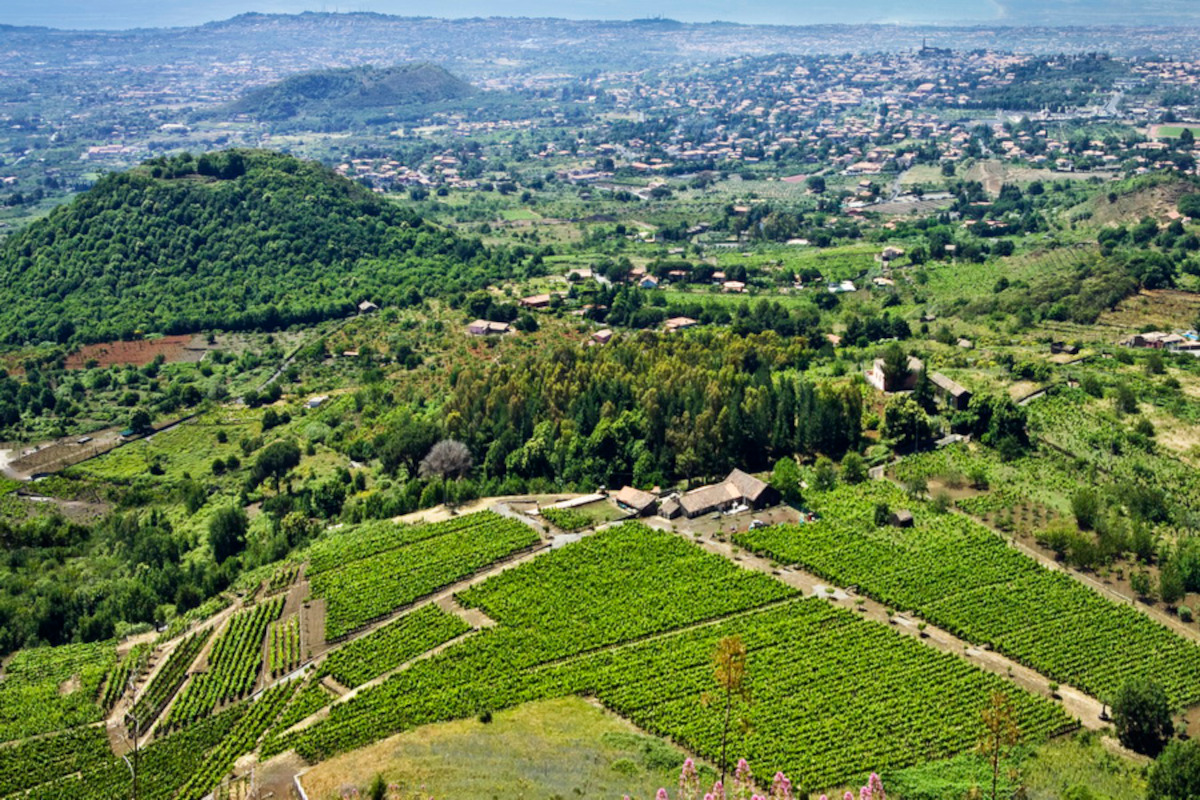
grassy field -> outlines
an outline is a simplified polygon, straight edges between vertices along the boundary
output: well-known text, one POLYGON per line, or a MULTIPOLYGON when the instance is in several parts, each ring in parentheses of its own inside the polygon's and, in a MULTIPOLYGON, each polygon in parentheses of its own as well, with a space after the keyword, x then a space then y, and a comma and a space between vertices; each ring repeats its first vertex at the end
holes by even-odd
POLYGON ((343 787, 356 786, 364 791, 377 773, 408 792, 420 789, 423 796, 442 798, 496 798, 500 800, 561 797, 652 798, 657 788, 674 786, 684 754, 656 738, 642 735, 629 723, 581 699, 574 697, 527 704, 495 715, 489 724, 472 719, 424 726, 317 765, 302 780, 311 800, 338 798, 343 787))

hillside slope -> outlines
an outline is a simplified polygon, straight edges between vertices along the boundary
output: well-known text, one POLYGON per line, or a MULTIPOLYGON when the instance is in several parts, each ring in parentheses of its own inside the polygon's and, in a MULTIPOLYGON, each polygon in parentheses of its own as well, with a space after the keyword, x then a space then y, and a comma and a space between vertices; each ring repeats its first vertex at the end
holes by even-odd
POLYGON ((487 285, 489 270, 504 270, 479 244, 436 228, 412 213, 319 165, 274 152, 243 150, 154 160, 126 173, 104 176, 92 190, 8 239, 0 249, 0 283, 5 287, 0 317, 8 344, 44 341, 101 341, 152 332, 181 333, 210 329, 266 329, 346 315, 362 300, 391 304, 411 303, 430 291, 453 291, 487 285))
POLYGON ((385 68, 365 67, 322 70, 295 75, 273 84, 253 90, 227 108, 232 113, 245 114, 264 120, 277 120, 318 115, 338 111, 362 111, 441 102, 467 97, 477 91, 474 87, 438 66, 426 63, 416 63, 385 68))

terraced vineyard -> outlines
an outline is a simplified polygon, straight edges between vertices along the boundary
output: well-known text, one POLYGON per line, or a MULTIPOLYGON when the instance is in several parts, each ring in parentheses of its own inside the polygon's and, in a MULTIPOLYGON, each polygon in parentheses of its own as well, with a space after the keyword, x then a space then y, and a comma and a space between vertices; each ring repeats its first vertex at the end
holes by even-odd
POLYGON ((419 655, 471 630, 470 626, 457 616, 446 613, 434 605, 427 605, 367 635, 353 641, 330 654, 322 666, 319 675, 329 675, 347 688, 354 688, 394 669, 419 655))
POLYGON ((131 713, 138 720, 142 730, 148 730, 178 690, 187 676, 187 672, 213 631, 209 628, 190 635, 180 642, 172 652, 165 664, 138 699, 131 713))
MULTIPOLYGON (((212 717, 201 720, 188 729, 157 740, 141 748, 139 760, 138 800, 172 800, 180 788, 205 765, 209 752, 229 736, 246 710, 242 704, 212 717)), ((32 800, 112 800, 131 796, 131 777, 129 768, 123 759, 110 754, 102 764, 78 774, 72 774, 41 785, 22 797, 32 800)))
POLYGON ((293 615, 282 621, 272 623, 269 629, 267 645, 267 665, 268 675, 273 678, 279 678, 299 667, 303 659, 300 642, 300 621, 298 615, 293 615))
POLYGON ((898 636, 883 625, 862 620, 819 599, 805 599, 712 626, 603 653, 557 669, 575 693, 594 696, 641 727, 680 742, 711 760, 720 755, 722 720, 698 700, 713 689, 712 657, 721 636, 740 635, 747 646, 751 693, 750 734, 736 738, 738 751, 753 763, 783 770, 804 789, 824 788, 862 777, 866 763, 879 771, 892 770, 970 750, 979 741, 979 714, 990 692, 1007 692, 1014 700, 1022 733, 1030 741, 1039 741, 1077 726, 1058 705, 1017 690, 1002 678, 978 670, 952 655, 938 653, 909 637, 898 636))
POLYGON ((319 681, 314 680, 307 683, 293 695, 290 702, 282 711, 263 743, 261 750, 261 758, 268 759, 283 752, 291 746, 292 738, 284 735, 288 729, 322 709, 334 699, 335 695, 323 687, 319 681))
POLYGON ((338 529, 329 533, 309 549, 307 574, 311 576, 391 550, 428 539, 473 528, 489 521, 493 522, 504 521, 504 517, 489 510, 457 517, 437 523, 414 525, 404 525, 386 521, 372 522, 338 529))
POLYGON ((86 726, 43 738, 33 739, 0 749, 0 797, 8 797, 56 779, 61 776, 98 768, 111 760, 112 754, 104 728, 99 726, 86 726))
POLYGON ((127 690, 131 678, 135 678, 144 670, 152 648, 149 643, 141 643, 131 648, 110 673, 106 679, 100 702, 106 713, 110 711, 127 690))
POLYGON ((910 609, 967 641, 990 646, 1058 682, 1069 683, 1102 700, 1109 701, 1125 679, 1147 675, 1163 685, 1173 703, 1186 706, 1200 701, 1200 647, 1126 606, 1110 602, 1064 574, 1047 570, 1010 547, 988 530, 961 515, 938 514, 921 504, 914 504, 892 485, 875 484, 841 488, 811 500, 823 516, 819 523, 762 529, 737 536, 737 543, 784 563, 795 563, 840 585, 853 586, 895 608, 910 609), (875 527, 871 514, 876 501, 914 509, 915 528, 875 527))
MULTIPOLYGON (((378 533, 364 545, 369 550, 383 547, 375 555, 350 561, 336 568, 319 571, 311 577, 312 594, 327 599, 326 639, 332 641, 422 597, 464 578, 498 560, 537 543, 540 539, 533 530, 522 523, 485 511, 454 520, 454 525, 434 525, 408 529, 394 526, 396 536, 388 538, 378 533)), ((351 538, 338 545, 351 553, 356 549, 355 539, 351 538)))
POLYGON ((284 598, 279 596, 231 616, 228 626, 214 644, 208 658, 208 671, 196 674, 185 688, 172 708, 166 723, 168 729, 182 727, 210 714, 217 707, 246 696, 254 689, 263 662, 263 643, 269 625, 279 616, 284 604, 284 598))
POLYGON ((115 642, 108 642, 22 650, 16 653, 0 675, 0 742, 48 733, 98 721, 103 718, 103 710, 97 701, 105 678, 117 662, 115 642))
POLYGON ((710 759, 719 753, 719 715, 701 705, 702 693, 712 690, 712 655, 719 637, 740 634, 748 644, 754 697, 751 734, 736 746, 769 773, 779 768, 802 779, 805 791, 865 779, 864 764, 876 769, 904 766, 969 750, 979 738, 979 713, 991 691, 1004 690, 1014 697, 1026 737, 1034 741, 1075 726, 1055 703, 1019 691, 1008 682, 817 599, 798 599, 789 587, 767 576, 744 570, 677 537, 632 523, 604 531, 547 554, 461 593, 462 603, 481 608, 500 623, 332 707, 329 718, 290 738, 303 758, 316 761, 431 721, 471 716, 533 700, 577 693, 595 695, 620 713, 710 759))

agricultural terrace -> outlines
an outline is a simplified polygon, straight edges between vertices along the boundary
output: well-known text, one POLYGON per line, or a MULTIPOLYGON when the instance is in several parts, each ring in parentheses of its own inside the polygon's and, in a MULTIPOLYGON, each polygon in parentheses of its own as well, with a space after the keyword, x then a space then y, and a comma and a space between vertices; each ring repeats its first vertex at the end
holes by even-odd
POLYGON ((0 683, 0 741, 19 739, 97 722, 103 718, 103 710, 97 701, 105 677, 117 662, 115 642, 107 642, 21 650, 4 666, 4 678, 0 683))
POLYGON ((927 504, 913 501, 891 484, 873 483, 851 487, 845 486, 809 499, 822 516, 818 523, 760 529, 736 536, 737 543, 784 563, 797 564, 839 585, 857 585, 863 592, 897 609, 909 609, 968 641, 996 649, 1053 680, 1070 684, 1107 702, 1124 682, 1132 677, 1149 677, 1162 684, 1173 704, 1184 707, 1200 702, 1200 648, 1132 609, 1109 601, 1062 573, 1047 570, 974 521, 961 515, 938 513, 927 504), (874 525, 873 513, 876 503, 913 509, 915 525, 906 529, 874 525))
MULTIPOLYGON (((342 565, 311 575, 312 596, 327 599, 326 638, 331 641, 344 636, 379 618, 472 574, 485 566, 539 542, 538 534, 529 525, 485 511, 456 520, 460 524, 435 529, 437 534, 411 541, 426 532, 394 526, 396 534, 391 541, 368 545, 381 549, 369 557, 335 562, 342 565)), ((341 541, 348 550, 354 547, 354 539, 342 537, 341 541)))
POLYGON ((797 598, 795 590, 768 576, 746 570, 679 537, 631 522, 599 532, 497 575, 459 594, 460 603, 481 609, 499 623, 401 671, 332 708, 328 718, 284 738, 278 749, 290 746, 310 761, 322 760, 426 723, 467 717, 536 700, 578 694, 593 695, 653 733, 667 736, 710 761, 719 756, 719 715, 701 705, 701 696, 712 687, 712 654, 719 637, 738 634, 747 642, 755 702, 750 709, 751 730, 735 747, 771 773, 779 768, 799 779, 805 790, 864 780, 864 765, 889 770, 966 751, 978 740, 980 712, 990 691, 1004 690, 1014 697, 1027 740, 1034 741, 1075 726, 1056 704, 1013 688, 1011 683, 819 600, 797 598))
POLYGON ((329 675, 347 688, 354 688, 395 669, 419 655, 435 648, 471 630, 470 626, 459 617, 445 612, 431 603, 347 644, 331 653, 319 669, 319 675, 329 675))

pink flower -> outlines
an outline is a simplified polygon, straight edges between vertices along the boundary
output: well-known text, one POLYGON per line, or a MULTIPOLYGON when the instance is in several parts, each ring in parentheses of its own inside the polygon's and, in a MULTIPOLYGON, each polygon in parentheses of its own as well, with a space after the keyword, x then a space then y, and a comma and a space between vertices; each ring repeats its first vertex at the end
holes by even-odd
POLYGON ((791 792, 792 786, 790 780, 781 772, 777 772, 774 777, 772 786, 771 795, 772 800, 792 800, 792 796, 791 792))
POLYGON ((660 788, 656 795, 656 800, 669 800, 668 794, 665 788, 660 788))
POLYGON ((680 800, 696 800, 700 792, 699 777, 695 767, 694 761, 689 756, 684 762, 681 771, 679 784, 680 788, 680 800))
POLYGON ((881 780, 877 773, 872 773, 869 778, 868 782, 868 786, 871 792, 872 800, 886 800, 886 795, 883 788, 881 780))
POLYGON ((726 793, 722 782, 718 780, 713 786, 711 793, 713 797, 713 800, 726 800, 726 793))
POLYGON ((843 800, 855 800, 853 792, 849 791, 847 791, 844 796, 843 800))

